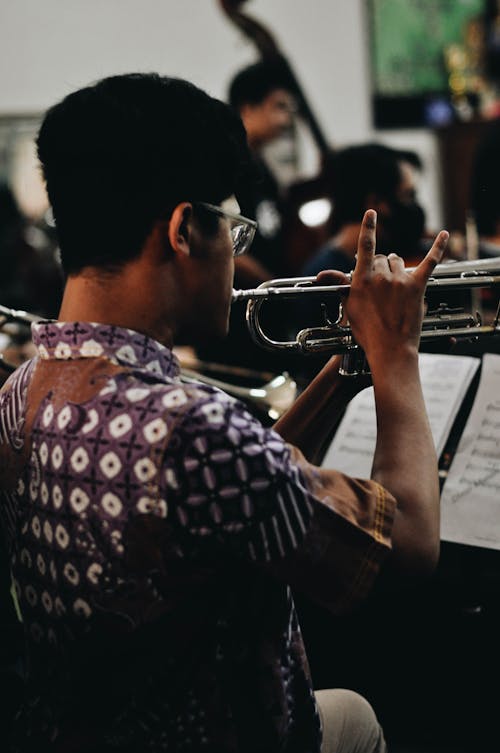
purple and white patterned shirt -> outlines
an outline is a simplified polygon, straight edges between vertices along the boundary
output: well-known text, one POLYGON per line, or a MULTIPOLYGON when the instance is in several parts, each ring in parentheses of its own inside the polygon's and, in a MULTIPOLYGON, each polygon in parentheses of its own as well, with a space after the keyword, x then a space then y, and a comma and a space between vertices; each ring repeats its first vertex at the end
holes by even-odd
POLYGON ((309 465, 300 453, 250 415, 245 405, 210 385, 181 382, 178 361, 169 349, 138 332, 104 324, 45 322, 33 325, 33 340, 39 354, 9 377, 0 394, 0 517, 5 529, 16 593, 23 618, 28 654, 27 697, 17 721, 13 751, 38 750, 52 742, 56 751, 165 751, 206 753, 253 752, 318 753, 321 731, 306 658, 289 586, 300 588, 333 610, 341 611, 366 594, 390 545, 389 537, 395 501, 374 481, 358 481, 309 465))

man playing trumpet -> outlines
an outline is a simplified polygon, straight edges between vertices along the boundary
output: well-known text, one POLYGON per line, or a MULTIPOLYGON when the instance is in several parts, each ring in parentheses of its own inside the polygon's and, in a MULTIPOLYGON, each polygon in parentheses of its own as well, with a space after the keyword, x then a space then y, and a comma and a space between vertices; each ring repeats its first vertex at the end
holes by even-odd
POLYGON ((377 403, 378 439, 371 479, 357 480, 310 463, 358 383, 338 376, 338 357, 332 359, 273 429, 263 428, 241 403, 209 385, 182 383, 172 345, 223 333, 227 329, 235 255, 247 250, 254 224, 239 215, 234 200, 248 157, 243 126, 229 108, 186 82, 152 74, 111 77, 71 94, 47 112, 38 135, 38 149, 57 226, 66 283, 59 319, 32 325, 38 355, 11 375, 0 396, 1 512, 25 634, 28 660, 25 700, 15 725, 13 750, 242 752, 385 751, 384 736, 370 705, 354 692, 335 690, 314 693, 290 589, 299 589, 336 613, 352 608, 368 593, 379 571, 392 568, 411 574, 432 572, 439 557, 439 490, 436 458, 419 382, 418 352, 425 285, 447 242, 443 231, 413 275, 405 272, 400 257, 375 255, 375 212, 365 213, 346 307, 354 335, 369 360, 377 403))

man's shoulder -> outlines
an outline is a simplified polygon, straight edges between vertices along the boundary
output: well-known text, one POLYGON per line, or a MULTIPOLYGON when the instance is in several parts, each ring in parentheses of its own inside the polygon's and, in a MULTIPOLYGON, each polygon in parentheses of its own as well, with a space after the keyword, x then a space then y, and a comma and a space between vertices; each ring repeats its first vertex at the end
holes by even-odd
POLYGON ((5 406, 14 400, 19 401, 25 397, 26 389, 34 369, 38 361, 37 356, 26 361, 7 377, 0 387, 0 411, 5 410, 5 406))
POLYGON ((0 445, 10 446, 20 450, 23 444, 21 436, 25 418, 27 388, 34 367, 38 359, 34 358, 25 362, 14 371, 2 385, 0 389, 0 445))
MULTIPOLYGON (((245 448, 253 456, 273 455, 273 463, 280 465, 288 455, 287 446, 283 439, 270 428, 265 427, 250 411, 245 403, 214 386, 199 382, 183 382, 178 380, 167 383, 156 382, 150 385, 143 377, 120 380, 116 403, 123 406, 113 413, 113 418, 126 411, 133 425, 144 433, 160 428, 169 438, 169 450, 174 455, 182 455, 192 448, 200 448, 204 455, 216 452, 233 451, 234 447, 245 448)), ((109 393, 104 396, 104 403, 108 402, 109 393)), ((103 412, 98 408, 99 415, 103 412)), ((110 416, 104 420, 109 421, 110 416)))
POLYGON ((148 373, 135 371, 113 377, 105 388, 99 393, 99 399, 114 391, 124 399, 129 406, 142 406, 143 414, 160 412, 166 416, 179 419, 183 418, 196 420, 199 428, 202 424, 213 425, 219 416, 233 414, 253 420, 245 405, 217 387, 197 381, 177 379, 173 380, 153 377, 148 373))

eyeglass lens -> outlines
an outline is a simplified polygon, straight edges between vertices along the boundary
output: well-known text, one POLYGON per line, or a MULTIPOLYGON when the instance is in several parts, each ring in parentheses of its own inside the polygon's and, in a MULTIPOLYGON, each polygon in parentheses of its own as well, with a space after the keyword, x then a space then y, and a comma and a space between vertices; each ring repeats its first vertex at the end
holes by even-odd
POLYGON ((235 256, 240 255, 247 251, 250 245, 254 235, 254 229, 252 226, 241 223, 237 223, 232 227, 231 231, 233 246, 233 253, 235 256))

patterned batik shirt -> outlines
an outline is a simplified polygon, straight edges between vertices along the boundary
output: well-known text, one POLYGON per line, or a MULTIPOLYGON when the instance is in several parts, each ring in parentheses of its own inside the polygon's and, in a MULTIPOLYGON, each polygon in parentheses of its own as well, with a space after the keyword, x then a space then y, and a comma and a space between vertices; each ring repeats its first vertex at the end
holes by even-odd
POLYGON ((23 619, 27 649, 26 699, 17 718, 13 751, 170 751, 190 753, 318 753, 321 742, 321 729, 290 589, 297 588, 338 613, 366 594, 388 550, 395 501, 381 486, 310 466, 299 452, 251 416, 245 405, 210 385, 181 382, 178 362, 170 349, 137 332, 104 324, 45 322, 33 325, 33 340, 39 354, 9 377, 0 394, 0 514, 8 544, 14 585, 23 619))

